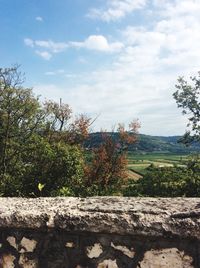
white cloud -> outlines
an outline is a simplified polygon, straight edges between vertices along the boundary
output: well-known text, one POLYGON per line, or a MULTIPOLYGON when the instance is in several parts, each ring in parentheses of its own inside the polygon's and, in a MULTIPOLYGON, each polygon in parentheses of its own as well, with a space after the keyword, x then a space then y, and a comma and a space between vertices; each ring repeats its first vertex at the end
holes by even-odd
MULTIPOLYGON (((141 132, 148 134, 170 135, 183 133, 183 127, 185 123, 184 119, 177 109, 174 101, 169 99, 169 95, 163 94, 161 93, 152 86, 149 86, 155 77, 146 77, 142 79, 147 83, 134 82, 135 76, 131 83, 117 78, 117 72, 110 73, 110 77, 102 71, 99 73, 104 81, 97 81, 90 85, 86 83, 84 84, 76 84, 73 88, 69 88, 53 85, 38 85, 34 87, 36 93, 41 94, 45 97, 59 101, 60 96, 62 98, 63 102, 68 103, 76 114, 84 113, 87 114, 93 118, 97 115, 100 115, 94 125, 92 126, 94 131, 99 131, 101 127, 104 129, 111 130, 111 128, 119 122, 125 122, 127 125, 132 119, 139 118, 142 124, 141 132)), ((159 78, 158 84, 160 84, 160 80, 159 78)))
POLYGON ((48 71, 44 73, 46 74, 44 75, 53 76, 57 74, 57 72, 53 71, 48 71))
MULTIPOLYGON (((92 115, 101 114, 96 123, 104 128, 110 129, 111 126, 119 121, 126 122, 130 121, 133 117, 140 118, 143 127, 141 131, 147 133, 165 135, 182 134, 186 125, 185 120, 173 99, 172 94, 175 90, 176 79, 180 75, 194 74, 199 70, 200 64, 200 20, 199 15, 196 11, 199 1, 161 1, 154 1, 156 8, 153 14, 160 14, 151 26, 135 27, 132 26, 126 27, 122 33, 122 39, 124 43, 123 49, 119 50, 112 65, 106 69, 97 69, 85 76, 84 79, 79 78, 75 83, 74 87, 65 91, 60 88, 60 93, 63 100, 70 103, 76 112, 87 112, 92 115), (169 15, 173 11, 174 16, 169 15)), ((102 36, 91 36, 82 42, 75 42, 69 45, 72 46, 103 51, 110 51, 115 50, 109 42, 102 36)), ((50 93, 59 96, 54 93, 50 93)))
POLYGON ((63 69, 57 69, 59 70, 49 71, 45 72, 45 75, 51 76, 58 75, 66 75, 65 70, 63 69))
POLYGON ((35 19, 36 21, 43 22, 43 18, 41 16, 37 16, 35 19))
POLYGON ((36 48, 35 53, 40 56, 44 59, 46 60, 50 60, 52 58, 53 54, 60 53, 64 51, 68 48, 68 44, 64 42, 55 42, 51 40, 33 40, 29 38, 25 38, 24 41, 25 45, 26 45, 32 48, 36 48), (46 50, 43 51, 43 48, 44 49, 46 50), (41 50, 42 49, 42 52, 41 50))
MULTIPOLYGON (((172 0, 160 0, 153 3, 156 9, 152 10, 152 20, 150 24, 142 27, 136 27, 132 25, 121 31, 121 39, 123 43, 119 42, 119 48, 115 44, 118 42, 111 42, 102 35, 90 36, 81 42, 68 42, 68 46, 93 50, 93 49, 104 52, 118 52, 115 56, 111 65, 106 67, 102 66, 98 66, 92 71, 83 75, 79 74, 78 79, 73 79, 73 85, 67 85, 68 78, 65 81, 66 86, 60 87, 53 85, 42 85, 36 86, 36 91, 45 96, 59 101, 59 97, 71 105, 74 111, 78 113, 86 113, 93 117, 98 114, 101 114, 96 123, 95 131, 102 127, 109 130, 115 123, 120 122, 128 123, 133 118, 139 118, 142 124, 141 132, 152 134, 166 135, 183 134, 186 125, 185 120, 172 97, 172 93, 176 90, 174 86, 179 75, 195 75, 200 68, 200 17, 198 11, 199 1, 187 0, 180 1, 172 0)), ((72 77, 77 74, 70 73, 64 77, 72 77)), ((27 42, 30 46, 36 45, 29 40, 27 42)))
POLYGON ((33 40, 29 38, 25 38, 24 41, 25 45, 26 45, 32 48, 36 48, 36 54, 40 55, 42 58, 47 59, 49 60, 52 56, 53 54, 60 53, 64 51, 68 48, 81 48, 103 52, 119 52, 123 47, 123 43, 119 42, 108 42, 108 40, 102 35, 91 35, 83 41, 81 42, 74 41, 64 42, 57 42, 50 40, 33 40), (41 52, 40 49, 45 49, 45 52, 41 52))
POLYGON ((30 47, 34 47, 34 41, 33 40, 29 38, 25 38, 24 41, 25 45, 26 45, 30 47))
POLYGON ((63 51, 67 49, 65 48, 68 48, 68 44, 63 42, 55 42, 51 40, 46 41, 40 40, 36 40, 35 43, 35 45, 40 47, 48 49, 53 53, 58 53, 63 51))
POLYGON ((120 42, 113 42, 109 43, 107 39, 104 36, 100 35, 90 35, 85 41, 81 42, 70 42, 70 44, 72 47, 76 47, 85 48, 90 50, 94 50, 106 52, 114 52, 119 51, 123 48, 123 44, 120 42))
POLYGON ((135 10, 144 8, 146 4, 147 0, 107 0, 106 3, 106 8, 104 9, 99 8, 101 9, 94 8, 90 9, 87 15, 87 17, 91 18, 100 19, 107 22, 114 21, 115 21, 124 17, 135 10))
MULTIPOLYGON (((199 30, 200 26, 200 19, 198 14, 193 6, 195 5, 196 8, 200 7, 200 1, 184 1, 154 1, 155 4, 162 16, 158 18, 157 22, 154 22, 154 25, 150 31, 148 26, 144 27, 127 27, 123 34, 126 40, 126 48, 120 56, 120 61, 117 63, 123 65, 129 64, 135 72, 139 68, 145 70, 157 72, 161 73, 163 77, 168 73, 171 73, 172 77, 186 73, 198 71, 200 59, 200 49, 199 45, 200 41, 200 34, 199 30), (175 15, 171 16, 172 9, 175 15)), ((155 15, 158 11, 158 10, 155 10, 155 15)))
POLYGON ((51 54, 47 51, 42 51, 36 50, 35 53, 40 56, 44 59, 46 60, 50 60, 52 56, 52 54, 51 54))
POLYGON ((190 14, 194 15, 198 17, 200 10, 200 1, 198 0, 158 0, 154 0, 154 6, 158 8, 160 8, 161 14, 162 16, 167 17, 184 16, 190 14))
POLYGON ((24 43, 28 46, 32 47, 36 47, 43 48, 47 49, 51 51, 51 53, 58 53, 64 51, 68 46, 68 44, 63 42, 55 42, 51 40, 35 40, 35 41, 29 38, 25 38, 27 39, 24 39, 24 43))

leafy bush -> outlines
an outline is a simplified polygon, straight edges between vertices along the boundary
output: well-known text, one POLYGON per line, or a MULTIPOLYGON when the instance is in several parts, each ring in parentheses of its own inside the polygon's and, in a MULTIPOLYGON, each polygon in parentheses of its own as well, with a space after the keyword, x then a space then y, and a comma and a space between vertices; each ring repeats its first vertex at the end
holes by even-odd
POLYGON ((140 196, 163 197, 176 197, 180 196, 193 197, 200 197, 200 164, 199 160, 193 159, 187 163, 187 167, 170 167, 156 168, 154 167, 150 168, 143 178, 142 178, 137 181, 129 181, 127 186, 123 191, 124 196, 140 196))

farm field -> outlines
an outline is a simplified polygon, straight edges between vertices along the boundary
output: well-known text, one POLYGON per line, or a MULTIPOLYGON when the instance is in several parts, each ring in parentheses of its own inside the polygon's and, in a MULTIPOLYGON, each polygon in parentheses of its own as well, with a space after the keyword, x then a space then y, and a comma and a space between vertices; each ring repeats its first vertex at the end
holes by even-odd
POLYGON ((189 156, 188 154, 180 154, 160 153, 145 153, 137 154, 133 152, 129 152, 128 155, 128 167, 129 173, 127 174, 133 175, 129 177, 133 179, 134 179, 134 175, 136 180, 138 178, 138 174, 142 176, 146 173, 146 169, 152 164, 158 167, 172 167, 175 165, 184 166, 185 161, 188 160, 189 156))

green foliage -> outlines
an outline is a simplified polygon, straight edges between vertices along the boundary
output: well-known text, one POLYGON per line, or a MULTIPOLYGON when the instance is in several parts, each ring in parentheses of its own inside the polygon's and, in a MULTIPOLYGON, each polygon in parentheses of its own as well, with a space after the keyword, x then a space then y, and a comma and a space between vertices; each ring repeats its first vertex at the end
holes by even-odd
POLYGON ((41 193, 42 191, 45 186, 45 184, 43 184, 39 183, 38 185, 38 189, 41 193))
MULTIPOLYGON (((18 67, 7 69, 0 69, 0 196, 52 196, 60 194, 64 194, 79 195, 83 187, 84 169, 84 162, 82 150, 79 145, 70 145, 65 142, 65 137, 71 134, 65 129, 67 120, 70 118, 71 111, 68 105, 59 105, 52 102, 46 103, 44 107, 40 104, 38 98, 35 98, 31 89, 22 88, 21 83, 23 82, 22 75, 18 70, 18 67), (66 189, 70 189, 67 193, 66 189)), ((84 118, 81 117, 82 122, 84 118)))
POLYGON ((189 128, 185 134, 181 141, 185 143, 186 144, 190 144, 194 141, 200 141, 200 71, 198 75, 199 76, 191 77, 191 80, 192 84, 189 84, 183 77, 179 77, 178 82, 176 86, 177 90, 173 95, 176 101, 179 108, 182 108, 182 113, 189 116, 188 121, 188 125, 187 125, 189 128))
MULTIPOLYGON (((83 159, 81 150, 77 146, 73 146, 62 143, 55 143, 51 144, 42 137, 36 136, 32 141, 27 148, 23 151, 22 156, 24 168, 19 177, 13 175, 14 180, 20 181, 20 184, 16 187, 18 191, 18 195, 23 196, 30 196, 34 197, 39 196, 55 196, 59 194, 60 190, 64 187, 68 187, 71 189, 72 195, 78 195, 79 191, 82 186, 83 174, 83 159)), ((7 187, 3 191, 12 196, 16 196, 16 189, 6 191, 7 187)))
POLYGON ((177 166, 168 168, 168 167, 159 168, 153 167, 149 167, 147 172, 144 177, 136 181, 129 181, 129 182, 123 193, 126 196, 140 196, 163 197, 175 197, 179 196, 194 197, 200 197, 200 163, 199 159, 192 159, 187 163, 187 167, 179 167, 177 166))
POLYGON ((139 125, 134 122, 129 126, 131 135, 125 130, 123 125, 120 125, 121 144, 109 138, 103 143, 99 149, 90 154, 90 157, 84 152, 83 143, 88 136, 88 130, 91 123, 91 119, 83 115, 81 115, 72 120, 72 112, 68 104, 62 104, 62 100, 58 103, 51 101, 47 101, 42 105, 37 98, 33 95, 32 90, 22 87, 23 79, 17 67, 6 69, 0 69, 0 196, 21 196, 26 197, 49 196, 79 196, 102 195, 111 194, 115 193, 126 171, 126 163, 123 152, 127 149, 127 144, 135 140, 135 133, 139 125))

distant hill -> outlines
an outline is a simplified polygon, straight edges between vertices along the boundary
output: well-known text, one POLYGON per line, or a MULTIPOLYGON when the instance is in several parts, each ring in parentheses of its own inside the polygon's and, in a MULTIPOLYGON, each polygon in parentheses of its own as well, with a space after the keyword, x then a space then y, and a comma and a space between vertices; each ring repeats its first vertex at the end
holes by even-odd
MULTIPOLYGON (((172 153, 193 153, 197 152, 200 153, 200 144, 195 143, 188 147, 180 143, 178 143, 178 140, 182 137, 180 136, 171 136, 167 137, 163 136, 154 136, 142 134, 140 134, 139 133, 137 142, 134 144, 129 146, 129 150, 131 151, 146 152, 151 152, 172 153)), ((89 138, 85 144, 85 147, 90 148, 94 148, 99 146, 103 141, 103 139, 101 133, 97 132, 95 133, 91 133, 89 137, 89 138)), ((118 139, 118 133, 112 133, 112 135, 114 139, 118 139)), ((111 132, 107 134, 111 135, 111 132)))

